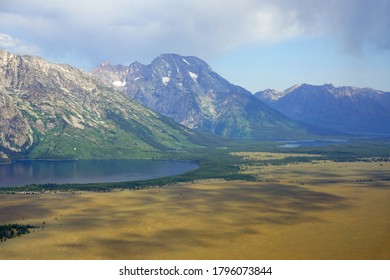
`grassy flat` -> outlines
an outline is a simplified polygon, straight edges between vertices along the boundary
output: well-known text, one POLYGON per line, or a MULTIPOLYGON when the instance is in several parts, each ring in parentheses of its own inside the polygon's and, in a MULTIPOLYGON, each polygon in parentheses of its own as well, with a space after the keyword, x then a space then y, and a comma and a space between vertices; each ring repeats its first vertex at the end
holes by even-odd
POLYGON ((249 160, 241 167, 243 172, 254 174, 261 180, 256 182, 215 180, 200 180, 189 183, 174 184, 161 188, 132 191, 115 191, 107 193, 83 192, 61 192, 36 195, 0 195, 0 224, 13 223, 41 225, 45 222, 45 229, 35 229, 29 234, 0 243, 0 259, 390 259, 390 220, 388 216, 390 212, 390 199, 389 162, 344 162, 320 161, 260 166, 249 160))

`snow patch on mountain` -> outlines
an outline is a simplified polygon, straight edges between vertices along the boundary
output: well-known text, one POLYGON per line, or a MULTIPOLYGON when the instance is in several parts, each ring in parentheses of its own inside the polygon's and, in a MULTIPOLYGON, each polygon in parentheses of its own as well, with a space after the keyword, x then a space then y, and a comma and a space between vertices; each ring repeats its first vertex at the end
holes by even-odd
POLYGON ((122 87, 126 85, 126 81, 120 82, 122 81, 114 81, 113 84, 115 87, 122 87))
POLYGON ((162 77, 162 82, 165 86, 169 83, 170 79, 169 77, 162 77))
POLYGON ((183 62, 184 62, 189 65, 191 64, 184 58, 183 57, 183 62))
POLYGON ((197 82, 198 75, 197 74, 190 71, 188 71, 189 74, 192 79, 196 82, 197 82))

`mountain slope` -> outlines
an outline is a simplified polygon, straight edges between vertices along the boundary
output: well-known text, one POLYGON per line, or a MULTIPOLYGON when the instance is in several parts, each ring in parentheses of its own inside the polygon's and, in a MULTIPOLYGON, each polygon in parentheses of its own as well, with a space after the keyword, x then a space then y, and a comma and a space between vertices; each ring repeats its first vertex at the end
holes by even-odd
POLYGON ((302 85, 297 85, 283 92, 273 92, 269 90, 256 93, 256 97, 265 102, 275 109, 293 119, 299 121, 311 124, 319 127, 351 133, 390 133, 390 93, 367 88, 345 87, 335 87, 330 84, 319 86, 304 84, 302 85))
MULTIPOLYGON (((145 65, 135 62, 128 67, 126 79, 122 83, 125 87, 125 92, 131 97, 145 106, 166 116, 187 127, 224 136, 238 138, 267 139, 274 139, 299 138, 307 132, 295 122, 287 118, 258 100, 249 92, 243 88, 232 84, 217 74, 201 59, 191 56, 182 56, 174 54, 165 54, 154 59, 150 65, 145 65)), ((119 66, 108 66, 103 64, 91 72, 96 76, 100 77, 106 84, 112 86, 118 83, 113 79, 107 81, 107 77, 118 77, 121 72, 116 70, 119 66)))
POLYGON ((191 133, 187 129, 148 109, 133 101, 124 94, 113 90, 89 74, 67 65, 61 65, 50 63, 38 57, 14 55, 5 51, 0 51, 0 152, 12 157, 53 158, 146 158, 159 156, 161 151, 189 148, 196 146, 189 140, 191 133))

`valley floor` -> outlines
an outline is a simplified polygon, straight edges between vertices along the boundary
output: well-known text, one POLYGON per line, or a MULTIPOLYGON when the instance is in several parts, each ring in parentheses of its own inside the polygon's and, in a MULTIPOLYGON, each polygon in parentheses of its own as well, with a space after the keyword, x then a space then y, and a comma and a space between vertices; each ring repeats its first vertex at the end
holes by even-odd
POLYGON ((115 191, 108 193, 83 192, 75 193, 63 192, 34 195, 19 194, 15 195, 0 195, 0 224, 12 223, 44 225, 43 229, 31 229, 31 233, 0 243, 0 259, 390 259, 390 180, 390 162, 343 162, 319 161, 279 165, 258 165, 264 159, 277 158, 284 155, 265 153, 246 153, 237 155, 249 158, 248 163, 242 166, 242 172, 257 175, 258 182, 213 180, 201 180, 190 183, 177 184, 159 188, 134 191, 115 191), (252 160, 256 158, 256 165, 252 160))

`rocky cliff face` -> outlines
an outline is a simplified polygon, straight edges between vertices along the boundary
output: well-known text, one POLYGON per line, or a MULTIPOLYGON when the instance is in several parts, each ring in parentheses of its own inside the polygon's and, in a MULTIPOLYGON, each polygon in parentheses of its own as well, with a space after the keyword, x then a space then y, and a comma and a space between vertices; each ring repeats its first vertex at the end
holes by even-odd
POLYGON ((319 86, 305 84, 301 85, 297 85, 283 92, 273 92, 269 90, 256 93, 256 97, 265 102, 275 109, 295 120, 311 124, 316 126, 343 132, 356 133, 369 133, 390 134, 390 93, 368 88, 346 87, 335 87, 330 84, 319 86))
MULTIPOLYGON (((166 116, 187 127, 229 137, 242 138, 269 139, 273 138, 280 139, 300 137, 306 133, 298 124, 260 102, 249 92, 243 88, 232 84, 217 74, 203 61, 197 57, 172 54, 165 54, 154 59, 150 65, 145 65, 135 62, 128 67, 125 82, 125 92, 131 97, 145 106, 166 116)), ((114 85, 114 79, 109 80, 105 77, 120 75, 115 66, 105 67, 101 66, 92 72, 108 85, 114 85)))
POLYGON ((19 56, 1 50, 0 58, 0 148, 3 154, 18 154, 33 157, 58 158, 79 158, 149 157, 164 149, 175 149, 193 146, 188 139, 188 132, 182 127, 145 108, 131 100, 124 94, 113 90, 89 74, 70 66, 50 63, 40 58, 31 56, 19 56))
POLYGON ((99 77, 105 84, 109 86, 113 86, 118 89, 120 90, 124 90, 126 85, 126 78, 129 70, 128 67, 121 65, 113 66, 108 62, 106 61, 93 71, 92 74, 99 77))

